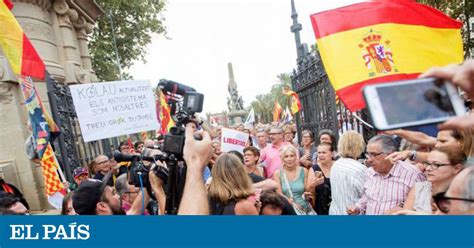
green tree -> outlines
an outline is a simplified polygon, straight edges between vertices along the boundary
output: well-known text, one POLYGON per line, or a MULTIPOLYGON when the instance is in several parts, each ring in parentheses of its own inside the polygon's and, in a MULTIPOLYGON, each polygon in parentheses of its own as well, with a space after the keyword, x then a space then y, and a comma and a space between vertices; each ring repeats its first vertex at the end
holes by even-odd
POLYGON ((256 96, 256 100, 251 103, 251 107, 255 108, 254 109, 254 112, 259 122, 265 123, 269 123, 273 121, 273 100, 272 95, 268 93, 269 94, 261 94, 256 96))
POLYGON ((277 74, 278 81, 276 85, 275 83, 272 87, 271 93, 274 100, 276 99, 284 110, 285 110, 286 107, 290 108, 291 107, 290 102, 290 97, 287 96, 283 94, 285 88, 288 89, 292 90, 291 81, 291 77, 289 73, 282 73, 278 75, 277 74))
POLYGON ((469 36, 472 31, 472 27, 469 22, 470 18, 474 18, 474 3, 470 0, 418 0, 418 2, 431 6, 445 13, 451 17, 458 20, 462 21, 464 23, 464 27, 462 31, 463 39, 464 44, 465 58, 469 58, 471 55, 471 49, 474 48, 474 43, 472 37, 469 36))
POLYGON ((277 76, 278 82, 273 85, 269 93, 256 96, 256 100, 251 103, 251 105, 254 109, 255 115, 259 117, 259 121, 265 123, 269 123, 273 121, 273 117, 274 103, 276 99, 284 111, 286 107, 290 108, 290 101, 289 97, 283 94, 284 87, 291 89, 291 78, 289 73, 282 73, 277 76))
POLYGON ((112 17, 115 33, 116 43, 124 78, 131 78, 128 74, 123 71, 131 67, 134 61, 139 60, 145 61, 146 47, 151 42, 153 35, 166 34, 166 29, 163 24, 164 18, 161 13, 165 10, 165 2, 157 0, 132 1, 128 0, 95 0, 105 12, 97 21, 97 24, 89 44, 92 59, 93 67, 100 81, 111 81, 120 79, 119 72, 116 61, 116 55, 111 24, 112 17))

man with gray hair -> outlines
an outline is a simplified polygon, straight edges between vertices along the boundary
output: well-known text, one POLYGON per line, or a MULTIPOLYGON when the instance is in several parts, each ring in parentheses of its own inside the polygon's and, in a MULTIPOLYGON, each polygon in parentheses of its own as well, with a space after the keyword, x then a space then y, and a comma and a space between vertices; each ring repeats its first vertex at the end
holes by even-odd
POLYGON ((401 161, 393 162, 385 158, 396 150, 396 142, 391 136, 385 135, 378 135, 370 139, 367 146, 366 162, 370 167, 366 172, 366 181, 364 185, 364 196, 357 202, 356 206, 350 207, 347 209, 348 214, 357 214, 376 215, 389 214, 393 211, 403 206, 410 188, 414 186, 416 182, 426 181, 425 177, 414 165, 401 161))
POLYGON ((436 195, 433 197, 436 204, 438 208, 437 214, 462 215, 474 215, 474 166, 469 166, 458 174, 453 180, 450 185, 449 188, 444 195, 436 195))
POLYGON ((280 127, 272 127, 269 132, 271 144, 269 145, 261 151, 260 162, 265 162, 265 174, 266 178, 272 178, 274 172, 278 170, 282 167, 282 162, 280 156, 279 150, 286 143, 284 142, 283 129, 280 127))
MULTIPOLYGON (((130 210, 133 202, 134 202, 141 190, 133 185, 130 185, 127 178, 127 174, 122 174, 116 179, 115 183, 115 187, 116 191, 119 196, 121 201, 121 205, 122 209, 126 212, 130 210)), ((145 209, 145 215, 149 215, 148 214, 145 209)))

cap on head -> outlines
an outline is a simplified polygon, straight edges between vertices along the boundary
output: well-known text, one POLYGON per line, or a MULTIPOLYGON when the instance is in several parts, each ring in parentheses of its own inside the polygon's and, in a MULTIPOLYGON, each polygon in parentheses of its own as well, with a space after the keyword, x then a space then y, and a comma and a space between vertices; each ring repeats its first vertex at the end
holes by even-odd
POLYGON ((77 167, 79 168, 74 169, 73 176, 75 178, 79 177, 81 175, 88 175, 88 172, 86 168, 82 167, 77 167))
POLYGON ((79 186, 74 192, 72 197, 73 201, 73 207, 76 212, 80 215, 96 215, 96 206, 99 201, 104 190, 111 176, 111 171, 104 176, 103 181, 93 179, 89 179, 82 182, 79 186))

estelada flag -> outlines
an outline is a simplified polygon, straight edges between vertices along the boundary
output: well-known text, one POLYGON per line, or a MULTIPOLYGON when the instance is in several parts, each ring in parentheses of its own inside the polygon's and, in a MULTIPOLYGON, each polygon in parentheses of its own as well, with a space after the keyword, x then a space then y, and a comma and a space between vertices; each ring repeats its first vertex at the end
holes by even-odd
POLYGON ((287 87, 286 86, 283 90, 283 94, 284 94, 290 97, 290 102, 291 110, 292 116, 301 110, 301 105, 300 100, 296 92, 293 91, 287 87))
POLYGON ((43 105, 32 80, 31 77, 19 76, 19 81, 22 92, 25 99, 25 105, 28 111, 29 117, 31 123, 33 135, 36 146, 36 152, 38 153, 39 159, 42 159, 44 153, 48 145, 53 137, 59 134, 60 130, 53 120, 48 114, 43 105))
POLYGON ((29 76, 40 79, 44 79, 45 75, 45 65, 29 40, 26 36, 18 22, 11 12, 12 5, 9 0, 0 0, 0 45, 4 54, 8 61, 13 71, 17 75, 22 75, 29 76))
POLYGON ((166 97, 161 90, 157 90, 159 91, 160 109, 159 113, 160 113, 161 128, 161 132, 162 134, 166 134, 175 124, 172 118, 170 108, 166 101, 166 97))
POLYGON ((25 105, 28 111, 29 117, 31 123, 36 150, 39 157, 45 183, 45 188, 49 203, 57 209, 61 208, 62 199, 66 193, 58 172, 60 168, 53 149, 51 145, 52 138, 55 134, 59 134, 59 129, 55 123, 47 113, 44 108, 31 78, 23 76, 19 76, 19 81, 25 100, 25 105))
POLYGON ((409 0, 383 1, 365 2, 310 15, 319 51, 327 74, 339 98, 352 112, 366 107, 360 90, 366 85, 415 78, 421 73, 434 66, 442 66, 463 61, 463 46, 461 34, 462 23, 452 19, 436 9, 409 0))
POLYGON ((280 119, 281 114, 283 110, 281 106, 276 99, 274 103, 273 120, 274 122, 278 122, 280 119))

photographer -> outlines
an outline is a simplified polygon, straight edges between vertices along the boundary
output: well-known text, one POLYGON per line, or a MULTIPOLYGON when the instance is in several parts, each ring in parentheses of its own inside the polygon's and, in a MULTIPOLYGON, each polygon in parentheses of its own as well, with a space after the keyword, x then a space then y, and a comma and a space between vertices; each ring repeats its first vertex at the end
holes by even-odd
MULTIPOLYGON (((150 177, 150 184, 156 199, 158 203, 159 209, 159 214, 161 215, 165 214, 166 198, 166 196, 165 192, 163 188, 164 183, 163 179, 157 176, 152 176, 154 177, 150 177)), ((166 168, 166 164, 159 161, 150 162, 146 161, 142 162, 147 166, 151 166, 152 168, 155 166, 160 166, 166 168)), ((162 154, 161 151, 154 149, 149 149, 145 154, 145 156, 152 157, 162 154)), ((148 173, 151 174, 155 174, 153 173, 148 173)))
MULTIPOLYGON (((107 185, 107 183, 112 176, 112 172, 110 170, 104 177, 102 181, 93 179, 82 182, 76 190, 72 197, 73 201, 73 206, 77 214, 82 215, 136 215, 144 213, 144 210, 149 201, 149 196, 145 190, 140 191, 133 202, 131 208, 127 211, 123 211, 120 197, 111 186, 107 185)), ((162 186, 162 181, 153 173, 149 173, 148 176, 153 191, 158 192, 162 186)))

